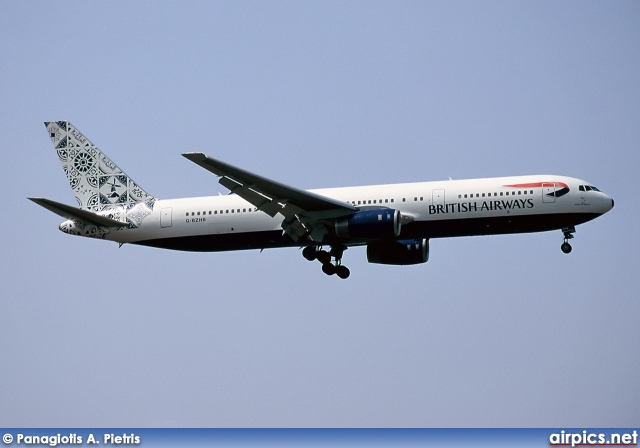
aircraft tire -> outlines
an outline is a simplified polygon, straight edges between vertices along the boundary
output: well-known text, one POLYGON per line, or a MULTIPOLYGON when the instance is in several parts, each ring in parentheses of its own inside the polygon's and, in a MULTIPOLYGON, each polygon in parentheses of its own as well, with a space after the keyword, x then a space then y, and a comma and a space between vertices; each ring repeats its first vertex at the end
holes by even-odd
POLYGON ((572 246, 568 243, 566 242, 561 245, 561 249, 563 253, 568 254, 572 251, 572 246))
POLYGON ((302 253, 303 257, 309 261, 314 261, 317 257, 318 252, 315 248, 311 246, 308 246, 303 249, 302 253))
POLYGON ((331 258, 331 254, 328 252, 323 250, 321 251, 317 251, 316 256, 316 257, 323 265, 330 264, 331 258))
POLYGON ((336 267, 336 273, 340 279, 346 279, 349 277, 350 273, 349 269, 345 266, 343 265, 341 265, 336 267))
POLYGON ((336 273, 336 268, 333 264, 329 263, 324 263, 322 266, 322 271, 326 274, 330 276, 336 273))

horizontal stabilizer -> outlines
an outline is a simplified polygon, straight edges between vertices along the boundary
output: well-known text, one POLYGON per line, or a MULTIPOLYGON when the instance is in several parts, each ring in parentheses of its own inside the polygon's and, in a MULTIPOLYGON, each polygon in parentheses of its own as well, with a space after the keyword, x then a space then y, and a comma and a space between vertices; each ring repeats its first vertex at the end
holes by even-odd
POLYGON ((35 203, 64 218, 77 221, 81 221, 89 224, 106 227, 125 227, 127 224, 91 212, 43 198, 28 198, 35 203))

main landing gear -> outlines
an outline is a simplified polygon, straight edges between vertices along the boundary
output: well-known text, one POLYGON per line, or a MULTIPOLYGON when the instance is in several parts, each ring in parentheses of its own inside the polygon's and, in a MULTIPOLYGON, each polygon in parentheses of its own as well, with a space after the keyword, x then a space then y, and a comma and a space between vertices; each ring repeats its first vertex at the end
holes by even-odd
POLYGON ((568 240, 574 238, 573 233, 575 233, 575 227, 571 226, 571 227, 564 228, 562 229, 564 237, 564 241, 562 245, 561 244, 561 249, 563 253, 568 254, 572 251, 572 247, 569 243, 568 240))
POLYGON ((345 249, 346 251, 346 246, 340 245, 333 245, 330 252, 323 250, 317 247, 309 246, 304 248, 302 252, 304 258, 310 261, 317 260, 322 264, 322 270, 325 274, 330 275, 336 274, 339 278, 344 279, 348 278, 350 274, 349 268, 341 264, 342 256, 345 249), (335 265, 330 261, 333 256, 335 259, 335 265))

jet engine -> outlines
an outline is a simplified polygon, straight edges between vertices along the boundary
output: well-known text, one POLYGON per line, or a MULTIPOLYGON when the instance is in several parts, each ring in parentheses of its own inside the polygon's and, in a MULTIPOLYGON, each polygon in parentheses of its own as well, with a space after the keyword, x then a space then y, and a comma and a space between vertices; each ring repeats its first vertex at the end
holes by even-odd
POLYGON ((368 262, 372 263, 392 265, 410 265, 428 262, 429 252, 429 239, 419 239, 415 240, 411 239, 410 240, 384 241, 375 241, 367 245, 367 256, 368 262))
POLYGON ((398 210, 390 209, 381 209, 361 211, 352 215, 338 219, 335 223, 335 231, 337 236, 345 238, 393 238, 399 236, 401 228, 401 215, 398 210))

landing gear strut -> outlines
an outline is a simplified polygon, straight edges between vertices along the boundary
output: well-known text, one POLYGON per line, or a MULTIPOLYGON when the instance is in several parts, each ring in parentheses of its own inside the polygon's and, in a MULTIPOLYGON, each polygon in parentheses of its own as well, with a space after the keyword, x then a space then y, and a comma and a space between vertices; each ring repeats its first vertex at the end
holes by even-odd
POLYGON ((345 266, 341 264, 342 256, 347 247, 342 245, 332 245, 330 252, 321 249, 317 247, 309 246, 304 248, 302 252, 304 258, 310 261, 317 260, 322 264, 322 271, 328 275, 333 275, 335 274, 342 279, 345 279, 349 277, 350 273, 349 269, 345 266), (331 261, 332 257, 335 258, 335 265, 331 261))
POLYGON ((562 229, 564 237, 564 240, 562 246, 561 244, 561 249, 563 253, 568 254, 572 251, 572 247, 569 243, 568 240, 574 238, 573 233, 575 233, 575 227, 571 226, 571 227, 564 228, 562 229))

